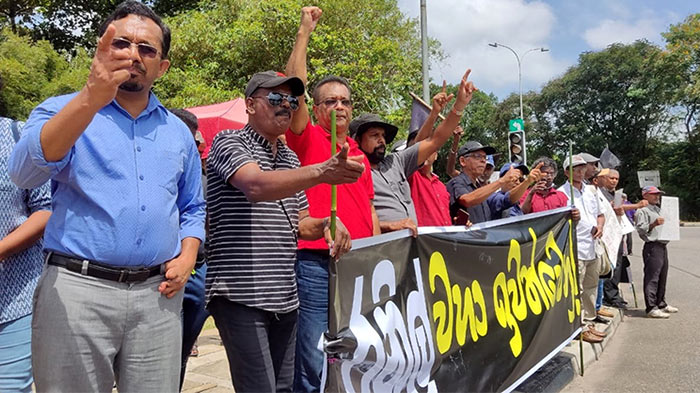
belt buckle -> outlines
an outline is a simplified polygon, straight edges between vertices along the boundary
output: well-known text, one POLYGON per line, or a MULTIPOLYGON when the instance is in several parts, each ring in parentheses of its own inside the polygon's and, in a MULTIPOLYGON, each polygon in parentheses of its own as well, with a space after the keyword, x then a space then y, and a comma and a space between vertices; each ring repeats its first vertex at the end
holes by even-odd
POLYGON ((119 276, 117 280, 117 282, 123 283, 127 283, 128 281, 129 271, 126 269, 120 269, 119 276))
POLYGON ((117 282, 129 283, 142 282, 149 278, 149 270, 147 269, 132 270, 126 269, 120 269, 120 273, 117 282))

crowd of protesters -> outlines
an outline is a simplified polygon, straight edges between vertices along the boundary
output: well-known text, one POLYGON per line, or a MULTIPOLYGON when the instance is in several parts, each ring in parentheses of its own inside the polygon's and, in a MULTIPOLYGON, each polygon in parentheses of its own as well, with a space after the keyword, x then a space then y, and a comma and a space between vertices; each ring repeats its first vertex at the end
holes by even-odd
POLYGON ((659 239, 659 188, 647 186, 639 203, 613 204, 620 174, 612 168, 600 168, 596 157, 583 153, 565 159, 562 168, 568 181, 557 189, 553 183, 559 169, 555 159, 539 157, 530 168, 521 163, 504 163, 493 180, 497 151, 474 140, 460 145, 460 120, 475 91, 467 69, 454 96, 442 90, 433 98, 431 114, 419 130, 411 130, 406 149, 388 155, 386 151, 399 129, 371 112, 353 117, 353 93, 346 78, 330 75, 318 81, 310 93, 312 113, 307 112, 307 47, 323 11, 316 7, 303 7, 300 26, 284 74, 268 70, 253 75, 244 90, 248 123, 243 129, 222 131, 215 137, 207 160, 200 159, 205 146, 194 116, 185 110, 167 110, 150 90, 154 82, 167 71, 171 31, 151 9, 139 2, 125 1, 103 23, 88 80, 80 92, 48 99, 33 110, 26 124, 0 118, 0 176, 2 211, 0 223, 0 391, 41 391, 74 392, 111 390, 114 382, 119 391, 178 391, 182 386, 187 359, 207 316, 212 315, 225 347, 235 391, 319 391, 324 357, 318 345, 328 325, 328 264, 351 249, 353 240, 406 228, 415 236, 419 226, 469 225, 574 205, 571 216, 576 223, 579 281, 582 292, 583 341, 600 342, 606 336, 594 324, 606 324, 613 315, 599 304, 626 308, 618 288, 631 250, 631 236, 622 241, 615 269, 609 269, 598 247, 605 223, 604 207, 608 203, 624 220, 633 219, 644 243, 644 292, 648 317, 663 318, 678 310, 664 301, 668 260, 666 242, 659 239), (452 179, 445 185, 432 170, 439 149, 452 138, 447 173, 452 179), (330 221, 331 185, 337 185, 337 231, 332 238, 330 221), (331 112, 336 111, 337 154, 331 154, 331 112), (612 270, 606 280, 599 279, 606 270, 612 270))

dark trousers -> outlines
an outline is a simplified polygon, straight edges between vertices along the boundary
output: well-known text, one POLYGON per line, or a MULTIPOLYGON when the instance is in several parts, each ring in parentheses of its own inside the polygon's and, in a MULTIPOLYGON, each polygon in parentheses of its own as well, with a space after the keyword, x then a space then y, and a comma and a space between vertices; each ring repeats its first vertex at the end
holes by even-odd
POLYGON ((196 341, 209 314, 205 307, 205 279, 207 268, 206 262, 194 269, 195 274, 190 276, 184 290, 182 313, 183 335, 181 360, 180 389, 182 388, 186 371, 187 362, 193 346, 196 341))
POLYGON ((604 303, 611 305, 619 304, 624 300, 621 296, 618 285, 621 281, 622 275, 625 268, 625 262, 622 253, 622 244, 621 244, 618 252, 616 265, 612 273, 611 277, 604 281, 604 303))
POLYGON ((668 257, 666 244, 657 242, 645 242, 642 253, 644 265, 644 293, 646 308, 646 313, 656 308, 662 309, 666 307, 665 297, 668 267, 668 257))
POLYGON ((210 302, 208 307, 214 319, 226 351, 234 388, 237 393, 252 392, 292 392, 294 368, 294 359, 298 310, 286 313, 274 313, 232 302, 220 297, 214 297, 210 302))

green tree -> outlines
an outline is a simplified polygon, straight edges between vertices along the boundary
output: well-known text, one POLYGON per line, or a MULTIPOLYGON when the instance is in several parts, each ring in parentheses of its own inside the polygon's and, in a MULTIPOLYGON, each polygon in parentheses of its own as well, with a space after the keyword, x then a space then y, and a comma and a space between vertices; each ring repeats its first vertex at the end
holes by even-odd
POLYGON ((664 71, 660 66, 661 49, 645 41, 638 41, 629 45, 615 44, 602 51, 583 53, 579 58, 579 63, 571 68, 561 77, 549 82, 543 89, 533 106, 539 110, 535 115, 538 132, 529 134, 534 144, 553 155, 566 156, 569 140, 573 140, 575 152, 582 151, 598 154, 607 146, 622 159, 621 182, 629 194, 639 195, 636 174, 640 162, 653 153, 649 148, 650 141, 662 141, 672 133, 672 119, 668 110, 667 98, 668 85, 659 77, 664 71))
POLYGON ((664 77, 671 79, 671 83, 674 83, 673 96, 674 103, 678 104, 683 110, 683 123, 688 137, 700 130, 700 72, 700 13, 688 16, 683 23, 672 25, 668 32, 662 33, 667 42, 666 49, 662 62, 665 72, 664 77))

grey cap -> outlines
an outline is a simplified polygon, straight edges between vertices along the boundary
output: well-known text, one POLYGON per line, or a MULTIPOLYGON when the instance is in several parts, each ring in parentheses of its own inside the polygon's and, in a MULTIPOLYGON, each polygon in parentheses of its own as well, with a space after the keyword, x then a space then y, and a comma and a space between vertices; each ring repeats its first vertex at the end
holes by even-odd
POLYGON ((582 152, 578 154, 585 162, 586 163, 595 163, 600 161, 600 159, 588 153, 582 152))
MULTIPOLYGON (((587 164, 583 157, 580 156, 582 155, 574 155, 572 158, 573 167, 574 167, 587 164)), ((569 157, 566 157, 563 164, 563 167, 565 170, 569 168, 569 157)))
POLYGON ((385 140, 386 144, 390 144, 394 139, 398 131, 398 127, 384 121, 382 119, 379 115, 369 113, 365 113, 352 120, 349 126, 350 136, 359 143, 360 136, 370 127, 379 127, 385 130, 385 140))
POLYGON ((303 95, 305 90, 303 81, 296 77, 287 77, 283 74, 271 70, 254 74, 249 81, 245 90, 245 97, 251 97, 254 92, 259 88, 271 88, 286 84, 290 87, 292 95, 297 96, 297 97, 303 95))
POLYGON ((476 141, 469 141, 459 148, 458 155, 460 157, 470 153, 482 150, 485 154, 490 155, 497 153, 494 147, 488 146, 484 146, 480 143, 476 141))

